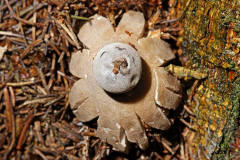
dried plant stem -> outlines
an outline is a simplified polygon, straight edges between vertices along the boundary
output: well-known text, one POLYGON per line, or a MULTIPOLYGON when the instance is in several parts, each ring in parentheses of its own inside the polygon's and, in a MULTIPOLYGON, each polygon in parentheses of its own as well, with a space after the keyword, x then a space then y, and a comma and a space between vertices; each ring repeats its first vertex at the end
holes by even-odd
MULTIPOLYGON (((4 5, 0 7, 0 11, 7 9, 9 7, 6 5, 4 5)), ((9 5, 11 5, 15 3, 16 2, 18 1, 16 0, 11 0, 9 3, 9 5)))
POLYGON ((50 47, 51 46, 56 53, 57 53, 60 57, 61 53, 58 48, 57 48, 53 42, 49 41, 48 43, 50 47))
POLYGON ((13 88, 11 87, 9 87, 10 95, 11 95, 11 99, 12 107, 15 107, 16 101, 16 100, 13 88))
MULTIPOLYGON (((28 19, 35 13, 37 13, 35 12, 43 7, 47 6, 47 3, 41 3, 39 4, 38 4, 34 6, 33 5, 33 10, 32 10, 23 18, 28 19)), ((34 23, 36 23, 35 21, 34 23)))
POLYGON ((25 138, 27 130, 35 115, 31 114, 33 115, 31 115, 28 117, 22 130, 19 138, 18 141, 16 148, 17 150, 21 150, 22 145, 25 143, 25 138))
POLYGON ((6 85, 7 86, 17 87, 29 85, 35 84, 41 82, 40 80, 36 81, 32 81, 20 82, 12 83, 14 82, 7 82, 6 85))
POLYGON ((4 159, 8 159, 7 158, 9 154, 12 150, 15 144, 16 138, 16 137, 15 120, 13 111, 12 104, 11 104, 9 95, 8 90, 9 89, 5 88, 3 90, 5 103, 6 107, 6 116, 8 120, 8 129, 12 134, 12 138, 11 142, 4 155, 4 159))
POLYGON ((41 39, 40 39, 33 41, 30 45, 26 46, 28 47, 26 48, 21 56, 22 60, 35 46, 36 46, 42 43, 44 41, 41 39))
POLYGON ((193 84, 191 93, 188 98, 188 102, 191 102, 193 97, 195 93, 195 91, 199 82, 199 80, 195 80, 195 82, 193 84))
POLYGON ((80 49, 79 43, 77 37, 73 31, 71 25, 68 25, 68 23, 66 22, 67 25, 64 24, 64 23, 59 20, 55 20, 58 25, 62 27, 61 28, 69 35, 70 38, 71 36, 72 41, 73 41, 75 46, 79 49, 80 49))
POLYGON ((31 23, 33 22, 28 21, 17 16, 16 14, 11 7, 8 1, 9 0, 5 0, 5 4, 6 3, 9 10, 14 18, 19 21, 25 24, 32 25, 38 25, 35 23, 31 23))
POLYGON ((182 118, 180 118, 180 121, 188 127, 193 130, 195 129, 191 126, 191 124, 186 121, 182 118))
POLYGON ((62 120, 69 105, 69 101, 68 98, 69 100, 69 95, 66 95, 66 101, 63 112, 60 118, 60 120, 62 120))
MULTIPOLYGON (((32 40, 35 41, 36 39, 36 26, 32 26, 32 40)), ((37 19, 37 13, 34 13, 33 16, 33 22, 36 23, 37 19)))
POLYGON ((6 109, 6 115, 8 123, 7 127, 10 132, 12 132, 12 128, 14 127, 12 125, 13 121, 12 123, 13 119, 13 112, 12 105, 10 99, 9 93, 7 88, 4 88, 3 91, 5 103, 6 109))
POLYGON ((184 108, 187 112, 188 113, 192 116, 194 116, 194 114, 191 110, 187 105, 184 105, 184 108))
POLYGON ((31 11, 33 9, 33 5, 31 5, 27 7, 20 11, 19 14, 20 17, 31 11))
POLYGON ((48 106, 58 101, 64 97, 64 95, 62 95, 48 102, 44 105, 44 107, 48 106))
MULTIPOLYGON (((9 31, 0 31, 0 35, 9 36, 21 38, 24 38, 24 36, 20 34, 13 33, 9 31)), ((27 37, 25 38, 28 40, 33 40, 27 37)))
POLYGON ((40 76, 41 80, 46 92, 49 93, 49 91, 46 80, 45 75, 43 73, 41 68, 37 68, 37 70, 40 76))
POLYGON ((48 160, 48 159, 41 151, 36 148, 34 148, 34 152, 38 155, 44 160, 48 160))
POLYGON ((58 74, 66 78, 75 82, 77 80, 73 78, 69 76, 68 76, 64 73, 60 72, 62 71, 57 71, 58 74))
POLYGON ((81 20, 90 20, 90 18, 80 16, 74 15, 70 15, 71 18, 81 20))
POLYGON ((67 41, 68 42, 74 46, 76 46, 75 42, 60 28, 58 28, 58 30, 61 34, 64 40, 65 38, 67 41))
POLYGON ((82 135, 85 136, 97 137, 96 133, 94 132, 83 132, 82 135))
POLYGON ((26 101, 22 104, 17 107, 19 109, 25 106, 31 104, 39 103, 43 104, 41 103, 46 103, 54 98, 50 97, 47 97, 49 98, 43 98, 37 99, 26 101))
POLYGON ((172 154, 170 155, 174 155, 174 152, 168 144, 162 139, 161 142, 164 147, 172 154))

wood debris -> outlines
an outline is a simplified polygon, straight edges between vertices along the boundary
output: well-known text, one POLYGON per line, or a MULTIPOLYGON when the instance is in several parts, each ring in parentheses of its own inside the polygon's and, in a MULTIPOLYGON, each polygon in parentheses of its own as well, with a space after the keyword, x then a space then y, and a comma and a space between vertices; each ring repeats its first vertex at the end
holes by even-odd
POLYGON ((4 54, 7 50, 7 45, 3 47, 0 46, 0 60, 1 60, 4 54))

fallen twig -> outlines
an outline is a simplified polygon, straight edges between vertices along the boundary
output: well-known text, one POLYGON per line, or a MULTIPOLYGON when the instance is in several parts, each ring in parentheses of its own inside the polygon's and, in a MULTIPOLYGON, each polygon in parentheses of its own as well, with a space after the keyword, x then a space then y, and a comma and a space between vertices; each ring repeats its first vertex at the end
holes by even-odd
POLYGON ((31 23, 33 22, 28 21, 17 16, 16 14, 11 7, 8 1, 9 0, 5 0, 5 4, 6 3, 9 10, 14 18, 19 21, 25 24, 32 25, 38 25, 35 23, 31 23))
POLYGON ((12 133, 12 137, 10 138, 12 138, 11 142, 4 155, 4 159, 8 159, 8 156, 9 154, 12 150, 15 144, 16 138, 16 137, 15 120, 12 106, 7 88, 4 88, 3 93, 4 91, 4 96, 6 108, 6 116, 8 120, 8 130, 12 133))
POLYGON ((12 123, 13 119, 13 112, 12 105, 10 100, 9 93, 7 88, 4 88, 3 91, 5 103, 6 109, 6 115, 8 124, 7 127, 10 132, 12 132, 12 131, 13 125, 12 127, 13 121, 12 123))
POLYGON ((18 141, 16 148, 17 150, 21 150, 22 145, 25 143, 26 138, 25 138, 27 130, 35 115, 33 114, 29 116, 26 121, 21 133, 19 138, 18 141))
POLYGON ((30 104, 41 103, 41 104, 46 103, 53 99, 53 97, 49 97, 47 98, 43 98, 37 99, 26 101, 22 104, 17 107, 19 109, 25 106, 30 104))
POLYGON ((42 81, 38 80, 37 81, 33 81, 19 82, 7 82, 6 85, 7 86, 17 87, 29 85, 36 84, 42 81))

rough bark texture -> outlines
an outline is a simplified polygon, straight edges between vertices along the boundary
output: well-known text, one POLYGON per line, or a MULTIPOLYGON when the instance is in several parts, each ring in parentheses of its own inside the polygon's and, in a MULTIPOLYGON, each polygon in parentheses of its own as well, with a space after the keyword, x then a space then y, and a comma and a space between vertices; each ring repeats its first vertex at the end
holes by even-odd
POLYGON ((196 118, 192 119, 192 124, 196 132, 191 132, 189 137, 190 147, 190 152, 193 153, 195 159, 230 159, 229 146, 236 123, 236 120, 238 116, 239 104, 240 82, 239 74, 240 70, 240 54, 239 50, 240 46, 240 4, 240 0, 196 0, 183 0, 179 3, 183 6, 183 17, 182 21, 184 30, 182 42, 183 52, 182 58, 185 59, 184 63, 187 68, 197 69, 208 73, 208 77, 200 82, 196 89, 193 100, 190 104, 195 113, 196 118))

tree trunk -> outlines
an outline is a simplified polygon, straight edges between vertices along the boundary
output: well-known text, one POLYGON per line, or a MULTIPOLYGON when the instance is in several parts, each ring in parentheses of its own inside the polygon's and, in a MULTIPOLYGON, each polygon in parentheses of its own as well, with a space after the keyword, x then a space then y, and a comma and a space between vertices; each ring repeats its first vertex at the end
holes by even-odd
POLYGON ((186 67, 194 70, 196 69, 208 73, 208 77, 199 82, 194 95, 193 100, 190 105, 195 114, 195 118, 192 119, 192 124, 195 131, 191 131, 188 139, 190 144, 189 149, 194 159, 230 159, 229 147, 236 124, 238 116, 239 104, 240 82, 239 71, 240 73, 240 14, 240 0, 181 0, 180 3, 184 10, 181 18, 184 30, 182 43, 183 53, 182 58, 186 67))

